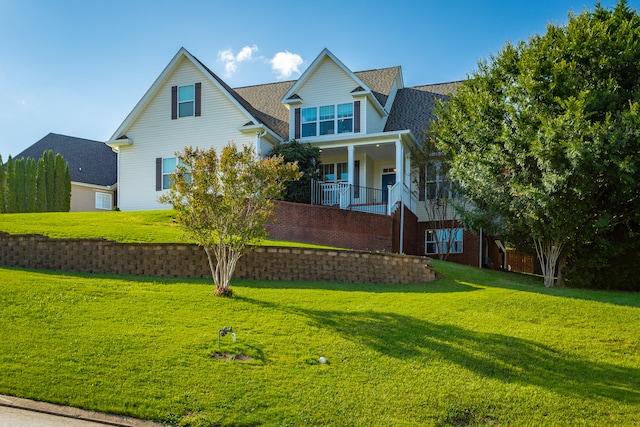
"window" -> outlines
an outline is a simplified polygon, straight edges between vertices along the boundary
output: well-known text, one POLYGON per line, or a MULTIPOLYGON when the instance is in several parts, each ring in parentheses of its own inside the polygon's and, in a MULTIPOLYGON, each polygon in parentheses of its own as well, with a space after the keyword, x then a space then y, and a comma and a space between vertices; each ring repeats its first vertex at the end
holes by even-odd
POLYGON ((187 86, 182 86, 178 87, 178 117, 186 117, 194 115, 195 93, 195 89, 194 85, 189 85, 187 86))
POLYGON ((423 201, 428 200, 436 200, 456 196, 452 192, 451 183, 447 176, 447 167, 439 162, 434 162, 420 169, 420 189, 419 200, 423 201))
POLYGON ((347 104, 329 105, 317 107, 305 108, 301 109, 300 136, 305 137, 321 135, 329 135, 339 133, 344 133, 353 132, 353 128, 354 110, 353 103, 347 103, 347 104))
POLYGON ((170 189, 171 179, 170 174, 174 172, 176 167, 177 159, 175 158, 162 158, 162 190, 170 189))
POLYGON ((348 181, 348 164, 349 163, 345 162, 343 163, 339 163, 335 166, 337 166, 337 180, 340 181, 344 181, 344 182, 348 181))
POLYGON ((348 165, 347 161, 342 163, 338 163, 322 164, 322 168, 323 180, 326 182, 348 182, 348 165))
POLYGON ((96 209, 107 210, 111 210, 112 208, 112 194, 108 193, 96 192, 95 195, 95 205, 96 209))
POLYGON ((326 183, 327 182, 335 181, 335 164, 322 164, 323 174, 323 179, 326 183))
POLYGON ((319 134, 322 135, 334 134, 335 118, 335 108, 332 104, 331 106, 323 106, 319 108, 320 112, 320 127, 319 134))
POLYGON ((302 118, 301 131, 301 137, 313 136, 317 135, 316 129, 317 115, 317 108, 302 108, 302 113, 301 120, 302 118))
POLYGON ((347 133, 353 131, 353 117, 354 115, 352 102, 347 104, 339 104, 337 107, 338 112, 337 117, 337 125, 338 133, 347 133))
POLYGON ((425 230, 425 254, 456 253, 463 253, 463 231, 460 227, 453 229, 425 230))

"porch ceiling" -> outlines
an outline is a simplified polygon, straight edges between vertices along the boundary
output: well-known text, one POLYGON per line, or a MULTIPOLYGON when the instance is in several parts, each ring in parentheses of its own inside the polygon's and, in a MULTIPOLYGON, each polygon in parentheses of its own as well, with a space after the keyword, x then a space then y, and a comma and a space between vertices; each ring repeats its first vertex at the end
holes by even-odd
MULTIPOLYGON (((359 145, 355 146, 355 151, 356 155, 363 152, 374 161, 379 161, 395 159, 395 143, 390 142, 386 143, 359 145)), ((334 157, 343 156, 346 160, 347 154, 347 147, 342 147, 322 148, 322 155, 334 157)))

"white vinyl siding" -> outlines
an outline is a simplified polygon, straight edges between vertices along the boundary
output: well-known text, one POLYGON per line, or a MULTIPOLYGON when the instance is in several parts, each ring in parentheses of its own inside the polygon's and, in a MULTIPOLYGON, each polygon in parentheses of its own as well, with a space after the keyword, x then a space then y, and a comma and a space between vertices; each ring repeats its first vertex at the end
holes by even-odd
POLYGON ((229 98, 227 94, 222 93, 214 83, 189 61, 183 58, 173 74, 169 75, 142 112, 127 130, 127 136, 133 141, 133 145, 121 147, 119 155, 119 209, 127 210, 168 209, 169 207, 158 202, 155 181, 155 159, 175 157, 175 153, 183 150, 185 146, 214 147, 219 151, 230 141, 234 141, 237 145, 255 145, 255 137, 242 134, 238 129, 248 122, 248 117, 229 98), (202 117, 184 117, 179 120, 171 120, 171 87, 193 84, 193 82, 202 82, 202 117))
MULTIPOLYGON (((334 115, 337 114, 337 105, 342 104, 353 104, 354 98, 351 93, 357 86, 356 82, 330 59, 325 58, 318 66, 308 80, 297 90, 297 94, 302 98, 303 104, 299 106, 302 110, 311 107, 334 106, 334 115)), ((290 135, 295 135, 295 121, 293 116, 295 108, 291 108, 290 115, 290 135)), ((365 132, 364 109, 361 114, 361 132, 365 132)), ((334 126, 334 131, 332 135, 338 135, 338 131, 334 126)), ((315 135, 320 135, 318 130, 315 135)), ((300 121, 304 124, 304 119, 300 121)))

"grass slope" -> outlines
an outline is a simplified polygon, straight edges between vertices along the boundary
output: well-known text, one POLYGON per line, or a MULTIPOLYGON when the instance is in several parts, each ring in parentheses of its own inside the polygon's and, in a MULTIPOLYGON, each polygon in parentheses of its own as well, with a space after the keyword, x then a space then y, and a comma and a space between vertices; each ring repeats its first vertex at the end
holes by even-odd
MULTIPOLYGON (((121 212, 112 211, 98 212, 29 213, 7 214, 0 215, 0 231, 12 234, 39 234, 54 238, 102 238, 119 242, 134 243, 176 243, 188 241, 183 238, 183 231, 175 220, 174 212, 170 210, 158 210, 156 211, 121 212)), ((259 243, 263 246, 322 247, 317 245, 268 239, 259 243)))
POLYGON ((448 263, 434 262, 444 279, 428 284, 394 286, 299 282, 234 281, 236 298, 214 298, 212 285, 206 280, 163 280, 150 278, 92 277, 86 275, 0 269, 0 393, 189 426, 282 426, 287 425, 370 426, 559 425, 619 426, 640 424, 640 294, 557 289, 547 290, 536 281, 517 275, 481 270, 448 263), (210 355, 217 351, 248 355, 254 359, 249 362, 217 360, 210 355), (238 332, 236 344, 227 335, 218 349, 217 330, 230 325, 238 332), (329 364, 318 364, 318 357, 325 356, 329 364))

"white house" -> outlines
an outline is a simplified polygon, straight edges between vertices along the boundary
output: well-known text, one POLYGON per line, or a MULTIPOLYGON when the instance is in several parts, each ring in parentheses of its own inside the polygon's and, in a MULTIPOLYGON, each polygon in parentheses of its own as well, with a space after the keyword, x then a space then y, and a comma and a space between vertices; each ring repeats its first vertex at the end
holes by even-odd
MULTIPOLYGON (((190 145, 220 149, 232 140, 239 145, 254 145, 258 154, 267 155, 274 143, 295 140, 315 145, 321 150, 322 180, 315 184, 312 203, 337 206, 343 209, 367 211, 388 215, 402 203, 418 216, 419 230, 425 237, 422 253, 433 247, 429 239, 434 232, 425 221, 424 204, 418 200, 415 181, 412 177, 410 148, 419 142, 433 115, 436 99, 446 100, 459 82, 411 87, 404 86, 401 66, 353 72, 327 49, 323 50, 297 80, 258 85, 233 89, 185 49, 181 48, 106 144, 118 153, 118 207, 123 210, 168 209, 157 200, 169 187, 169 177, 176 165, 176 153, 190 145)), ((462 232, 455 252, 463 252, 462 232)))
MULTIPOLYGON (((231 141, 241 144, 254 144, 258 153, 267 154, 275 142, 282 142, 294 139, 315 145, 322 150, 324 196, 317 199, 320 203, 339 204, 339 191, 351 186, 348 207, 365 206, 390 200, 392 205, 402 199, 415 210, 416 203, 410 199, 411 177, 410 146, 416 143, 420 133, 428 124, 435 99, 444 97, 456 84, 432 85, 410 88, 404 88, 401 66, 354 73, 327 49, 323 50, 298 80, 232 89, 183 47, 178 52, 107 143, 118 153, 118 207, 123 210, 158 209, 167 207, 158 203, 158 196, 168 188, 168 175, 175 168, 175 153, 188 145, 222 147, 231 141), (375 195, 365 189, 379 190, 375 195), (394 187, 389 197, 388 186, 394 187)), ((342 207, 347 207, 347 201, 342 200, 342 207)))

